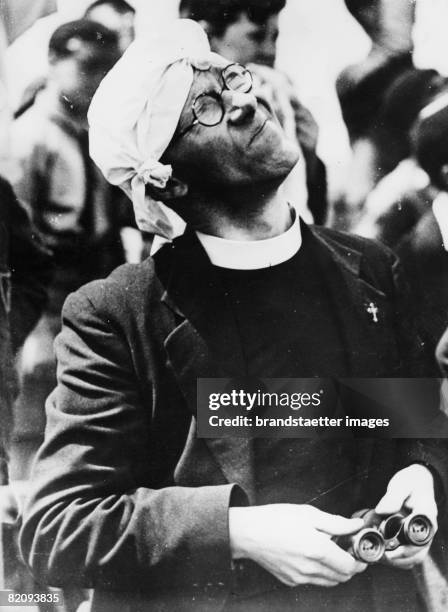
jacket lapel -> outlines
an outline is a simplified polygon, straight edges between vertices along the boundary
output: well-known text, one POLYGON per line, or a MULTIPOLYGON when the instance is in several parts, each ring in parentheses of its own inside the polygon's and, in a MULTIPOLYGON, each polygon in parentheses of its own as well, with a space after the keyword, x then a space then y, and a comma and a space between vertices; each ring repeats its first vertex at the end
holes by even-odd
POLYGON ((324 279, 345 347, 345 366, 348 377, 356 377, 377 372, 379 362, 383 358, 383 345, 388 345, 388 337, 386 331, 386 322, 387 300, 385 294, 364 280, 360 276, 362 254, 358 250, 339 244, 336 239, 330 240, 304 225, 303 232, 312 232, 314 252, 324 279))
MULTIPOLYGON (((217 270, 212 266, 202 246, 192 231, 188 229, 185 234, 162 248, 154 257, 157 274, 165 290, 161 300, 174 314, 177 325, 164 341, 170 365, 191 412, 196 418, 197 402, 197 379, 202 378, 234 378, 243 376, 246 368, 237 327, 217 270)), ((253 499, 254 481, 252 440, 242 438, 227 437, 204 440, 229 482, 237 482, 244 488, 250 499, 253 499)))
POLYGON ((239 377, 245 372, 245 365, 241 343, 236 324, 228 300, 216 269, 211 264, 204 250, 192 231, 188 230, 185 234, 166 246, 155 256, 157 273, 165 288, 161 301, 178 316, 179 324, 167 338, 167 344, 170 349, 169 353, 176 361, 178 369, 183 370, 187 368, 196 377, 239 377), (182 350, 180 355, 172 355, 173 346, 178 350, 183 342, 199 345, 200 350, 196 356, 182 350))

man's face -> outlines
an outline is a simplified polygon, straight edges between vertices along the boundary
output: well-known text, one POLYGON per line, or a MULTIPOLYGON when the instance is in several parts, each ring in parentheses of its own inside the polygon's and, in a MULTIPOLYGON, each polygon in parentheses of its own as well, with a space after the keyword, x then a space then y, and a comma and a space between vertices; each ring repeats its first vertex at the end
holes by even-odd
POLYGON ((103 52, 99 53, 97 47, 75 38, 68 42, 73 44, 73 54, 69 57, 55 60, 52 64, 51 72, 52 78, 56 85, 62 102, 71 113, 84 119, 93 96, 101 81, 119 57, 118 48, 110 48, 108 55, 103 52))
POLYGON ((224 116, 219 124, 211 127, 197 124, 184 135, 179 138, 174 137, 164 156, 164 160, 173 165, 175 174, 188 184, 195 184, 200 191, 202 186, 214 189, 230 189, 263 183, 281 183, 286 177, 298 161, 299 151, 297 144, 287 139, 278 121, 268 104, 256 98, 252 92, 242 93, 223 89, 222 70, 230 63, 216 55, 212 67, 206 71, 195 71, 194 80, 180 118, 176 133, 180 133, 194 121, 192 106, 196 98, 203 93, 220 94, 224 109, 224 116))
POLYGON ((211 43, 213 50, 232 61, 238 62, 242 64, 256 63, 273 67, 276 55, 276 43, 279 31, 278 26, 278 15, 274 14, 261 24, 251 21, 248 17, 246 13, 241 13, 237 21, 228 26, 221 37, 211 36, 211 43))
POLYGON ((117 34, 119 38, 119 43, 121 54, 125 51, 133 41, 135 37, 135 31, 134 27, 135 17, 134 13, 130 12, 126 13, 120 13, 116 11, 109 5, 104 4, 93 8, 88 14, 89 19, 100 23, 117 34))

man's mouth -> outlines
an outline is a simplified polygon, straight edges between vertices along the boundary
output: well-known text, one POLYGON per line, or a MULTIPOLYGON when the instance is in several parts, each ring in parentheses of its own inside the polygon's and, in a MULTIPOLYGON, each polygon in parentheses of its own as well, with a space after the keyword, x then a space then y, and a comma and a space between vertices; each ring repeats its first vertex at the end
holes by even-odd
POLYGON ((273 111, 268 101, 262 97, 261 96, 257 96, 257 104, 261 107, 262 107, 265 112, 270 116, 272 116, 273 112, 273 111))
POLYGON ((250 139, 248 143, 248 146, 250 146, 253 142, 259 135, 263 130, 267 123, 269 119, 267 116, 264 120, 254 133, 250 139))

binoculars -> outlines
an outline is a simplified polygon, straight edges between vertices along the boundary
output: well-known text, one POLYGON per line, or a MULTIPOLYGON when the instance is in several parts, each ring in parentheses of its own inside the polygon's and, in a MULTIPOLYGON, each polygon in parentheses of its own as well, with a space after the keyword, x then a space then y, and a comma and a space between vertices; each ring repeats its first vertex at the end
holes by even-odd
POLYGON ((348 536, 340 536, 335 541, 356 559, 365 563, 375 563, 381 560, 385 552, 394 550, 402 545, 424 546, 430 542, 434 536, 435 530, 431 521, 426 515, 401 512, 387 516, 377 515, 373 509, 364 509, 353 514, 351 518, 362 518, 366 526, 355 534, 348 536))

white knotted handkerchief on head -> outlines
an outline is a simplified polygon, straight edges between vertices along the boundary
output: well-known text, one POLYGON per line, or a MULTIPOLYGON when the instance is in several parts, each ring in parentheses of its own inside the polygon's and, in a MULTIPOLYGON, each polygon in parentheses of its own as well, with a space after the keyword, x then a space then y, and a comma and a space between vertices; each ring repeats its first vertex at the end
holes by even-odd
POLYGON ((210 48, 206 34, 196 22, 189 20, 178 20, 166 26, 163 32, 150 36, 146 36, 134 42, 103 80, 93 98, 88 114, 90 149, 90 155, 110 183, 120 186, 132 200, 137 224, 140 229, 170 240, 183 233, 186 224, 173 210, 146 194, 146 184, 163 189, 172 175, 172 166, 162 164, 159 160, 168 146, 174 134, 193 81, 193 69, 206 70, 210 65, 210 48))

